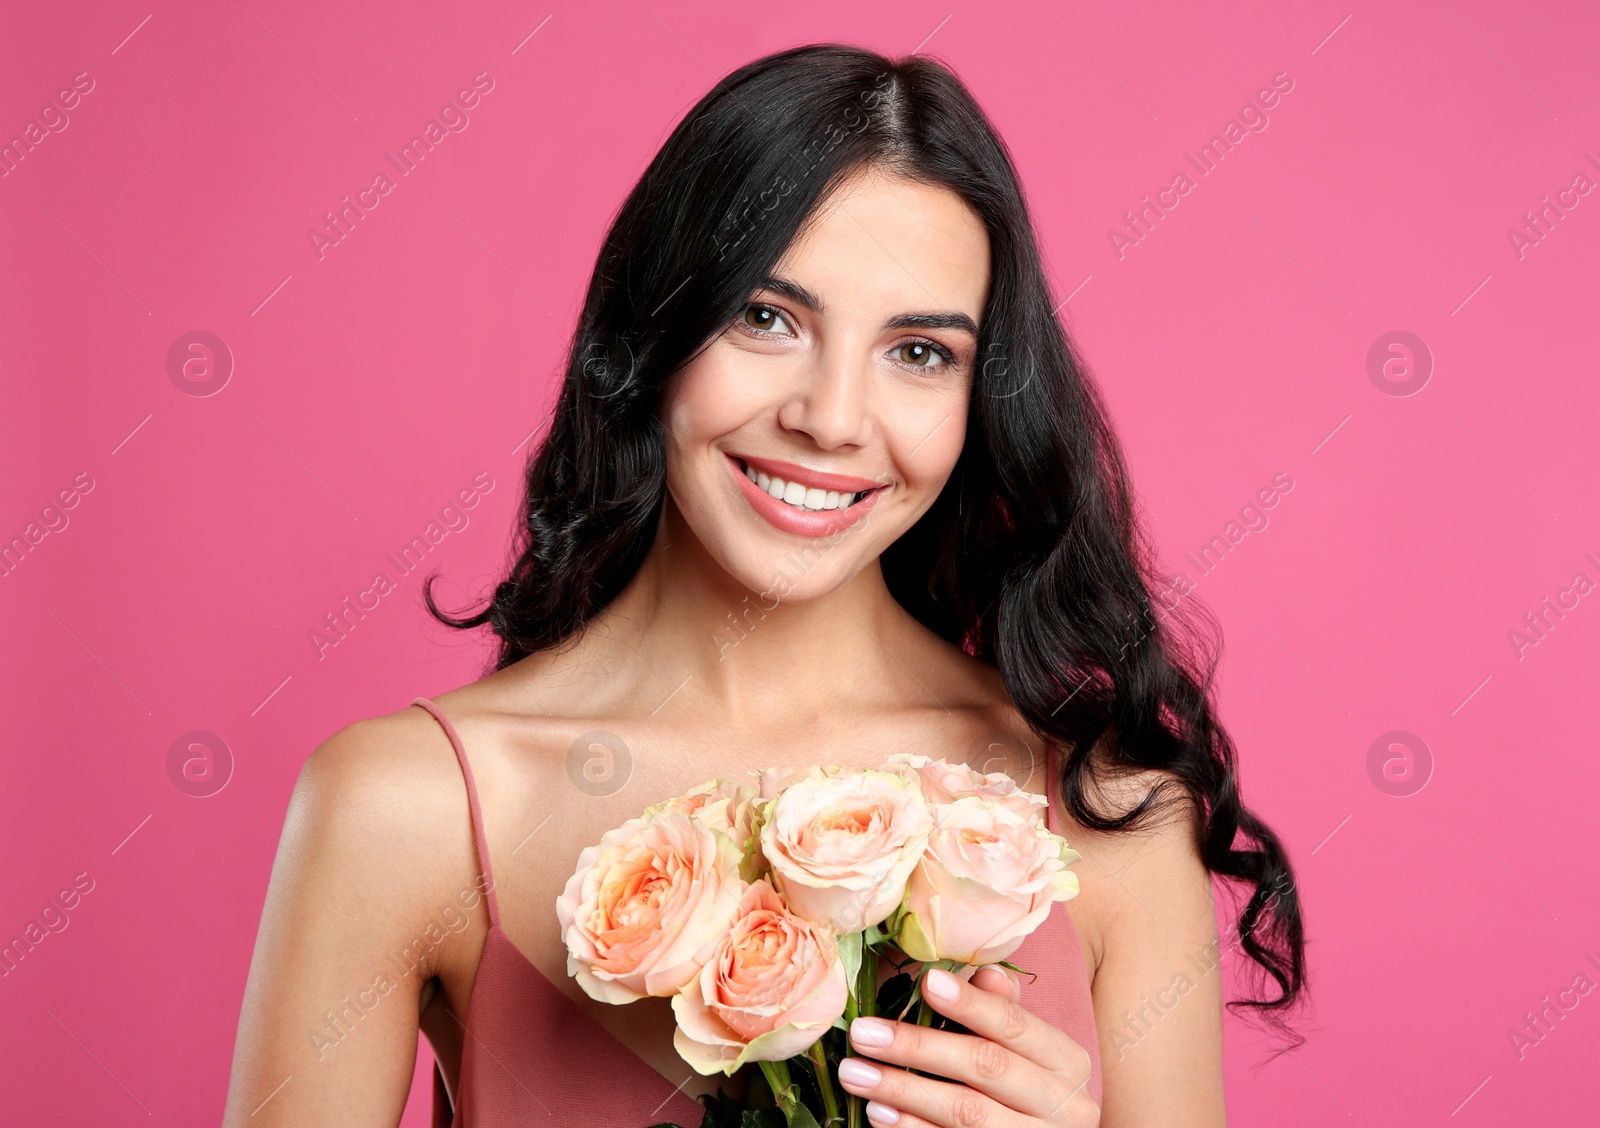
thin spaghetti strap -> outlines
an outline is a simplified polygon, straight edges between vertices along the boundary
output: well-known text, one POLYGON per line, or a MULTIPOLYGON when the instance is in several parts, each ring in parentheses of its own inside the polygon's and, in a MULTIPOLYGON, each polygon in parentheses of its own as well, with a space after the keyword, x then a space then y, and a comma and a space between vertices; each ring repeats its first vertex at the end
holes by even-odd
POLYGON ((444 730, 454 750, 466 785, 471 823, 491 928, 498 928, 500 921, 490 859, 479 799, 471 766, 460 738, 454 726, 441 709, 429 698, 417 697, 410 703, 422 707, 432 714, 444 730))

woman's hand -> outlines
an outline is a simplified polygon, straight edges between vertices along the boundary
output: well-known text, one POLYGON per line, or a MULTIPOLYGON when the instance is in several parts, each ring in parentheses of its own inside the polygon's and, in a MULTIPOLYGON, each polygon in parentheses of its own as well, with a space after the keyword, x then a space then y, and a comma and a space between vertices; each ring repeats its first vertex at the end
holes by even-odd
POLYGON ((969 984, 942 970, 930 969, 922 982, 925 997, 934 1010, 975 1032, 962 1034, 879 1018, 857 1018, 850 1027, 851 1043, 861 1058, 846 1058, 839 1066, 840 1082, 849 1093, 868 1098, 867 1115, 873 1125, 888 1128, 1018 1128, 1042 1125, 1095 1128, 1100 1111, 1086 1092, 1092 1070, 1088 1052, 1060 1030, 1020 1006, 1020 987, 996 965, 980 969, 969 984), (915 1075, 905 1069, 880 1067, 863 1058, 914 1068, 935 1077, 915 1075))

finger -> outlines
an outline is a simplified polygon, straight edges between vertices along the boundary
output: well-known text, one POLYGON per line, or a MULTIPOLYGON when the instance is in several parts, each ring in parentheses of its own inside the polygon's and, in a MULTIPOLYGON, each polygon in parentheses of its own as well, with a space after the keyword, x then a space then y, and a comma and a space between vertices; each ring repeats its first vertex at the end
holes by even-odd
POLYGON ((998 965, 985 965, 974 973, 969 982, 983 990, 1009 998, 1013 1002, 1021 1002, 1021 985, 1017 978, 1008 970, 998 965))
POLYGON ((940 1128, 940 1126, 910 1113, 903 1113, 887 1105, 874 1101, 868 1101, 865 1108, 868 1121, 875 1128, 940 1128))
POLYGON ((862 1055, 959 1082, 1009 1108, 1034 1116, 1049 1115, 1068 1099, 1078 1079, 1051 1072, 994 1041, 976 1035, 937 1030, 911 1023, 894 1022, 872 1016, 854 1019, 849 1030, 852 1046, 862 1055))
POLYGON ((1091 1065, 1088 1052, 1057 1027, 1037 1017, 1016 1002, 997 994, 975 988, 942 969, 927 970, 922 982, 923 996, 935 1011, 958 1022, 974 1033, 1006 1047, 1048 1071, 1066 1075, 1074 1085, 1089 1077, 1091 1065))
POLYGON ((838 1074, 841 1085, 853 1095, 865 1097, 878 1106, 875 1124, 914 1125, 925 1123, 943 1128, 1019 1128, 1024 1123, 1021 1115, 993 1099, 966 1086, 911 1074, 903 1070, 880 1066, 859 1057, 847 1057, 840 1062, 838 1074))
MULTIPOLYGON (((903 1112, 881 1102, 869 1100, 865 1107, 867 1119, 874 1128, 944 1128, 943 1122, 930 1121, 909 1112, 903 1112)), ((1078 1128, 1096 1128, 1099 1123, 1099 1110, 1085 1097, 1081 1107, 1070 1107, 1057 1114, 1061 1123, 1078 1128)), ((966 1128, 966 1124, 958 1127, 966 1128)))
POLYGON ((929 1123, 919 1117, 903 1114, 889 1106, 873 1101, 868 1101, 864 1107, 869 1123, 879 1128, 921 1128, 929 1123))

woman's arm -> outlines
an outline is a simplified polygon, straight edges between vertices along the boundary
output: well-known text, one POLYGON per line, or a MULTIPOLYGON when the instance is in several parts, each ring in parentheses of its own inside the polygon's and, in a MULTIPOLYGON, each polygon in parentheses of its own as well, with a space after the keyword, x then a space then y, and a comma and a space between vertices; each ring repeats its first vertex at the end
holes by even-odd
POLYGON ((1170 815, 1160 824, 1141 832, 1093 836, 1073 843, 1086 859, 1076 867, 1087 895, 1092 882, 1100 959, 1092 989, 1100 1047, 1103 1085, 1102 1128, 1219 1128, 1226 1123, 1222 1067, 1222 981, 1211 877, 1202 864, 1193 836, 1192 815, 1170 815))
POLYGON ((484 908, 463 911, 450 885, 472 858, 464 788, 454 762, 426 741, 427 730, 401 713, 351 724, 319 747, 308 760, 295 787, 275 859, 244 999, 224 1120, 225 1128, 265 1128, 272 1125, 396 1125, 401 1115, 413 1077, 422 986, 433 976, 445 944, 465 946, 488 927, 484 908), (460 932, 440 930, 441 909, 448 906, 460 917, 460 932))

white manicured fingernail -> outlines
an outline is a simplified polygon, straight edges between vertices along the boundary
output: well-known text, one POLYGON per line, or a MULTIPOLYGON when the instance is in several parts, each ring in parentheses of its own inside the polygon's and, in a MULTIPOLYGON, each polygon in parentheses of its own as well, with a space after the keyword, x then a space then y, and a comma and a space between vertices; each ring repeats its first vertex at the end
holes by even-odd
POLYGON ((925 994, 943 1001, 952 1001, 957 997, 959 990, 959 983, 955 977, 944 970, 935 968, 928 971, 923 979, 923 990, 925 994))
POLYGON ((869 1048, 878 1049, 888 1047, 892 1043, 894 1036, 893 1028, 887 1023, 879 1019, 871 1017, 859 1017, 852 1022, 850 1028, 850 1037, 855 1044, 869 1048))
POLYGON ((872 1124, 885 1126, 892 1125, 898 1122, 900 1118, 899 1112, 894 1109, 870 1100, 865 1107, 866 1115, 872 1124))
POLYGON ((882 1074, 878 1069, 855 1057, 847 1057, 840 1061, 838 1068, 838 1075, 842 1084, 861 1088, 873 1088, 881 1082, 882 1074))

